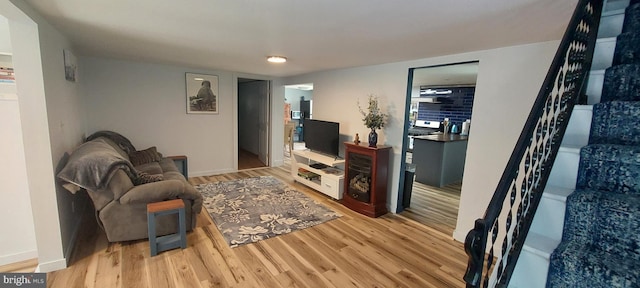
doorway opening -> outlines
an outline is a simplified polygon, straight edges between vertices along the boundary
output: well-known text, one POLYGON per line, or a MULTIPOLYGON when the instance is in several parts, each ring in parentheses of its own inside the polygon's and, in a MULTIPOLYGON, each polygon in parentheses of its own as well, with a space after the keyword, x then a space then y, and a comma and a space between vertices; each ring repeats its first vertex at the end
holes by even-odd
POLYGON ((293 150, 305 150, 304 135, 304 128, 305 120, 309 119, 313 119, 313 83, 304 83, 306 84, 286 85, 285 90, 284 117, 285 128, 284 155, 290 157, 293 150))
POLYGON ((270 159, 269 155, 270 115, 270 100, 271 94, 270 81, 264 80, 242 78, 238 78, 238 109, 237 117, 238 129, 237 133, 238 137, 238 170, 242 170, 268 167, 270 159))
POLYGON ((406 124, 405 143, 402 154, 405 160, 402 164, 404 173, 402 178, 398 202, 398 212, 407 217, 449 235, 453 235, 456 224, 464 171, 464 166, 468 138, 471 137, 470 129, 472 116, 472 110, 479 64, 477 61, 415 68, 410 69, 406 111, 409 116, 406 124))

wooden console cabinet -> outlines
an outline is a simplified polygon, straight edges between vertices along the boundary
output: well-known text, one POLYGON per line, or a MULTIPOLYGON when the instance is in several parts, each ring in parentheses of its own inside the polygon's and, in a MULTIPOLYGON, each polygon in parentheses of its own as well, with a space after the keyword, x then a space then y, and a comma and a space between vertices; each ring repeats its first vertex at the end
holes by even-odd
POLYGON ((366 143, 359 145, 345 141, 345 168, 344 191, 342 202, 345 206, 355 211, 370 217, 377 217, 387 213, 388 211, 386 206, 389 158, 391 147, 387 146, 368 147, 366 143))

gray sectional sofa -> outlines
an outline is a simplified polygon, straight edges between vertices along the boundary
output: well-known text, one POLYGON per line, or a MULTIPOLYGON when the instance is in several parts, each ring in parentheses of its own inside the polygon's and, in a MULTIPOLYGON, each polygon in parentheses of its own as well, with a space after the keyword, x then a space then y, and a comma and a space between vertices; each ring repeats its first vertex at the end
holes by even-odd
MULTIPOLYGON (((155 147, 140 151, 136 150, 128 139, 117 133, 109 131, 99 131, 88 137, 86 142, 75 149, 57 175, 61 185, 71 192, 76 193, 82 189, 86 190, 94 205, 97 220, 110 242, 127 241, 148 238, 146 206, 149 203, 173 199, 181 199, 185 202, 187 230, 192 230, 196 224, 196 216, 201 210, 203 199, 201 195, 185 178, 180 172, 172 159, 163 157, 155 151, 155 147)), ((178 225, 175 215, 158 216, 156 230, 158 235, 176 233, 178 225)))

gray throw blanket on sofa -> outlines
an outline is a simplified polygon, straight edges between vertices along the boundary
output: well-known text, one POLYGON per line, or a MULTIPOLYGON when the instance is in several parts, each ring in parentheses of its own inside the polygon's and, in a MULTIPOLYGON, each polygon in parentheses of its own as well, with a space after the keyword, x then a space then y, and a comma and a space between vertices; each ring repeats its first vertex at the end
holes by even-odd
POLYGON ((68 185, 69 183, 82 188, 93 191, 100 191, 106 187, 114 173, 119 169, 124 169, 130 177, 135 176, 135 170, 131 163, 117 152, 108 144, 99 140, 87 142, 78 147, 71 155, 65 167, 59 172, 57 176, 68 183, 62 184, 66 189, 73 193, 80 190, 68 185))
POLYGON ((111 140, 116 144, 129 155, 137 151, 136 149, 130 141, 130 140, 125 137, 117 132, 103 130, 94 133, 86 138, 85 143, 101 137, 104 137, 111 140))

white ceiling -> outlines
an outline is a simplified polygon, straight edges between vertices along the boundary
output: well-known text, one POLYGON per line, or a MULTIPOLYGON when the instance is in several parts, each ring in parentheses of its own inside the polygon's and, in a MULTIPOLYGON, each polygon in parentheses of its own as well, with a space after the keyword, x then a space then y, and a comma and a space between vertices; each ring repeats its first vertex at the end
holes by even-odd
POLYGON ((288 0, 94 0, 25 0, 36 10, 74 42, 75 54, 178 65, 196 68, 215 69, 274 76, 288 76, 332 69, 403 61, 530 43, 560 39, 578 0, 412 0, 399 1, 381 0, 320 0, 316 1, 288 0), (265 61, 267 55, 284 55, 290 60, 284 64, 270 64, 265 61))
POLYGON ((444 86, 467 85, 475 86, 477 79, 478 69, 479 65, 478 62, 473 62, 469 63, 464 63, 431 67, 420 68, 414 70, 413 79, 413 86, 444 86))

